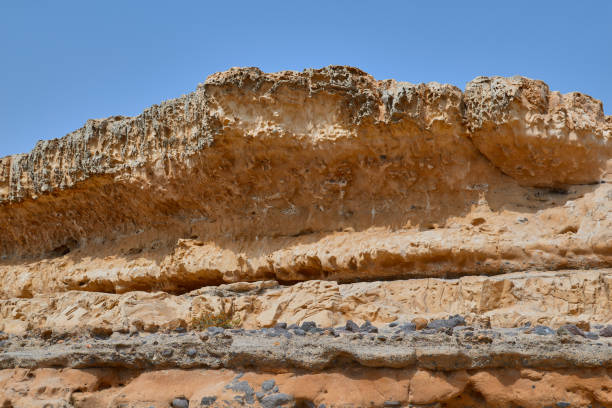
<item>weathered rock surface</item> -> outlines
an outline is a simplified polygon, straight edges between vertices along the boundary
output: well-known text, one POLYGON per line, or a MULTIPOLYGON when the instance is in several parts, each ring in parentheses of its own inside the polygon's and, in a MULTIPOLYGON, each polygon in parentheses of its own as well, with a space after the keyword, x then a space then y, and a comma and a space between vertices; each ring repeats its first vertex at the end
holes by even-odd
POLYGON ((554 407, 608 407, 612 402, 612 372, 607 369, 563 369, 554 371, 527 369, 496 369, 446 372, 422 370, 406 370, 362 368, 330 371, 323 373, 270 373, 196 369, 187 371, 172 369, 141 373, 127 370, 97 369, 23 369, 0 370, 0 401, 24 408, 37 407, 49 402, 55 407, 97 408, 108 407, 168 407, 178 395, 189 401, 189 407, 298 407, 302 406, 329 407, 404 407, 408 406, 459 407, 497 407, 513 405, 529 408, 554 407), (249 388, 261 394, 261 383, 273 378, 280 392, 263 394, 260 400, 255 395, 253 404, 248 404, 249 388), (246 392, 236 391, 227 387, 238 382, 247 384, 246 392), (287 401, 282 405, 271 405, 270 401, 287 401))
POLYGON ((319 70, 265 74, 255 68, 233 70, 213 75, 192 94, 153 107, 134 118, 116 117, 88 122, 85 127, 61 139, 40 143, 30 154, 5 157, 0 166, 0 282, 4 298, 76 289, 111 292, 159 289, 181 293, 207 284, 274 279, 281 281, 320 279, 348 280, 489 274, 535 269, 594 268, 612 265, 610 162, 612 155, 611 119, 604 116, 600 103, 584 95, 550 93, 542 82, 519 78, 478 78, 467 85, 465 94, 455 87, 433 83, 417 85, 393 81, 378 81, 354 68, 330 67, 319 70))
POLYGON ((0 158, 0 407, 267 407, 559 407, 612 407, 612 117, 605 116, 600 102, 584 94, 551 92, 543 82, 520 77, 477 77, 463 91, 451 85, 380 81, 353 67, 334 67, 266 74, 255 68, 236 68, 212 75, 191 94, 153 106, 137 116, 89 120, 84 127, 60 139, 39 142, 31 153, 0 158), (202 329, 220 320, 233 329, 202 329))
POLYGON ((367 320, 377 325, 383 325, 395 321, 409 321, 416 317, 432 319, 458 314, 464 316, 468 324, 489 325, 496 327, 520 327, 526 324, 558 327, 569 322, 584 327, 590 323, 612 324, 612 269, 595 271, 525 272, 489 277, 465 277, 458 279, 421 279, 340 284, 327 281, 309 281, 290 286, 279 286, 277 282, 241 283, 204 288, 179 296, 158 292, 130 292, 122 295, 102 293, 71 292, 49 295, 38 295, 30 299, 0 299, 0 329, 8 333, 23 334, 35 329, 48 329, 58 332, 74 333, 96 329, 126 332, 136 330, 151 332, 174 329, 178 327, 191 328, 205 314, 231 313, 242 328, 251 329, 271 327, 280 322, 291 324, 312 321, 323 327, 344 325, 348 319, 360 324, 367 320))

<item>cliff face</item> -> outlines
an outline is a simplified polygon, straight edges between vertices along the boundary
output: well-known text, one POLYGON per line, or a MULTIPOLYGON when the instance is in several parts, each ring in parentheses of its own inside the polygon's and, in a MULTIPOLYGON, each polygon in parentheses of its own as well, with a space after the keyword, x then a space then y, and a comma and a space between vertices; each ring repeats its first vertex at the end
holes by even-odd
MULTIPOLYGON (((194 93, 146 109, 140 116, 88 120, 84 127, 60 139, 39 142, 31 153, 0 158, 0 329, 17 337, 51 332, 71 335, 196 330, 199 316, 231 312, 243 329, 267 329, 277 324, 313 321, 326 328, 368 320, 379 326, 393 322, 430 321, 459 313, 467 326, 525 331, 526 324, 559 327, 571 323, 596 337, 612 318, 610 282, 612 249, 612 117, 605 116, 600 102, 584 94, 551 92, 545 83, 525 78, 477 77, 462 90, 450 85, 379 81, 356 68, 333 66, 322 69, 266 74, 255 68, 236 68, 210 76, 194 93)), ((429 401, 459 406, 465 393, 465 404, 492 404, 474 378, 502 378, 488 366, 478 373, 455 372, 463 385, 429 401)), ((434 366, 409 365, 401 369, 385 362, 376 369, 394 369, 410 383, 417 375, 439 376, 434 366)), ((179 367, 174 363, 133 367, 116 361, 130 371, 130 381, 151 381, 142 370, 179 367)), ((21 374, 8 350, 1 362, 8 390, 21 374)), ((205 361, 188 367, 237 370, 239 366, 205 361)), ((120 406, 119 400, 101 398, 99 404, 70 401, 76 406, 120 406)), ((555 367, 534 365, 539 377, 572 375, 568 372, 542 373, 555 367)), ((70 358, 57 364, 38 362, 31 367, 58 366, 81 367, 70 358)), ((317 396, 304 399, 333 406, 344 400, 317 396)), ((298 367, 316 373, 312 384, 327 381, 317 367, 298 367)), ((349 385, 349 373, 340 371, 329 378, 349 385)), ((106 368, 93 376, 100 382, 100 376, 125 374, 106 368)), ((421 400, 411 394, 396 405, 421 400)), ((609 383, 607 372, 591 375, 609 383)), ((367 373, 375 383, 383 371, 367 373)), ((569 370, 583 367, 575 362, 563 366, 569 370)), ((123 385, 108 386, 119 394, 123 385)), ((289 374, 295 368, 277 367, 289 374)))

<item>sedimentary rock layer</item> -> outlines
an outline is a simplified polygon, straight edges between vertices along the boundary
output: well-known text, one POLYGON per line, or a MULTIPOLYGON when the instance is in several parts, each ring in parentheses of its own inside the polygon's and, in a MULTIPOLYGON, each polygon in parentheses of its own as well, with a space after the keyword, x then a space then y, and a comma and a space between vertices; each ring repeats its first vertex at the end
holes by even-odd
POLYGON ((519 327, 527 324, 557 327, 569 323, 588 329, 591 323, 606 324, 612 322, 612 269, 597 271, 525 272, 489 277, 466 277, 459 279, 421 279, 340 284, 327 281, 309 281, 290 286, 279 286, 277 282, 240 283, 200 289, 180 296, 163 293, 130 292, 122 295, 73 291, 50 295, 38 295, 30 299, 0 299, 0 331, 22 335, 35 330, 51 330, 57 333, 77 333, 91 331, 126 332, 141 331, 152 332, 172 330, 181 327, 189 330, 205 315, 230 314, 240 327, 251 329, 271 327, 280 322, 299 324, 304 321, 313 321, 324 327, 343 325, 350 319, 360 324, 368 320, 380 326, 396 320, 410 321, 415 318, 434 319, 456 314, 464 316, 468 324, 499 327, 519 327))
POLYGON ((196 369, 190 370, 178 370, 174 369, 145 372, 115 369, 47 369, 16 369, 0 370, 0 402, 21 407, 37 407, 50 402, 60 407, 95 408, 127 406, 134 407, 168 407, 172 402, 189 401, 189 407, 302 407, 416 407, 489 407, 519 406, 527 408, 539 408, 547 406, 606 407, 612 405, 612 372, 607 369, 570 369, 548 370, 522 369, 493 369, 450 372, 361 368, 357 369, 335 370, 324 373, 275 373, 196 369), (270 383, 279 390, 266 391, 270 383))
POLYGON ((265 74, 254 68, 231 70, 211 76, 192 94, 151 107, 135 118, 116 117, 88 121, 85 127, 61 139, 40 142, 31 153, 3 158, 0 165, 0 278, 3 296, 21 296, 75 289, 115 292, 143 289, 185 292, 207 284, 272 279, 288 282, 313 279, 347 280, 491 274, 529 269, 598 268, 612 265, 610 162, 612 156, 611 119, 603 114, 601 103, 585 95, 550 92, 544 83, 524 78, 478 78, 468 84, 465 92, 449 85, 378 81, 355 68, 329 67, 323 69, 265 74))
POLYGON ((88 120, 84 127, 62 138, 38 143, 31 153, 0 158, 0 404, 1 408, 258 406, 267 407, 473 407, 612 406, 612 290, 612 117, 605 116, 600 102, 584 94, 551 92, 543 82, 524 78, 477 77, 462 90, 450 85, 380 81, 355 68, 332 66, 327 68, 266 74, 255 68, 238 68, 212 75, 191 94, 148 108, 139 116, 88 120))
POLYGON ((38 339, 12 339, 3 341, 0 367, 10 367, 0 371, 1 400, 5 406, 31 407, 44 402, 67 403, 74 407, 165 406, 182 406, 178 400, 190 401, 190 406, 247 406, 280 407, 329 406, 384 407, 441 403, 445 406, 501 406, 511 403, 532 407, 553 402, 584 406, 591 404, 607 406, 611 403, 609 367, 612 363, 609 339, 594 341, 571 335, 542 336, 531 333, 457 329, 452 333, 403 333, 394 336, 345 334, 332 336, 327 331, 297 335, 297 331, 282 331, 274 336, 233 330, 215 334, 184 335, 113 336, 109 339, 69 339, 51 342, 38 339), (238 366, 247 373, 225 369, 238 366), (66 369, 41 368, 58 366, 71 367, 66 369))

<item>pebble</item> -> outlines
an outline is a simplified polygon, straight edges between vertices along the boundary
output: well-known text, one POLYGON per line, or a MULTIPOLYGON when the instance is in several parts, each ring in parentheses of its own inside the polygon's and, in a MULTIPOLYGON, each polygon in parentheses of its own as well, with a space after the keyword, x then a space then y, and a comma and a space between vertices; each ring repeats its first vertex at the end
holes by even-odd
POLYGON ((395 321, 388 324, 390 325, 387 326, 391 327, 395 327, 399 324, 397 323, 399 322, 395 321))
POLYGON ((189 406, 189 401, 184 397, 178 397, 173 399, 171 404, 173 408, 188 408, 189 406))
POLYGON ((599 331, 599 335, 603 337, 612 337, 612 327, 611 325, 607 325, 599 331))
POLYGON ((416 330, 416 324, 412 322, 407 322, 409 323, 404 323, 402 324, 398 327, 401 331, 406 332, 412 332, 416 330))
POLYGON ((567 324, 562 326, 557 329, 557 333, 561 335, 566 334, 584 337, 586 337, 585 333, 580 329, 576 326, 572 324, 567 324))
POLYGON ((351 320, 347 320, 345 327, 345 330, 356 333, 359 332, 359 327, 356 323, 351 320))
POLYGON ((275 380, 271 379, 263 382, 261 386, 262 390, 266 392, 270 391, 274 388, 275 384, 275 380))
POLYGON ((167 357, 168 357, 172 356, 173 352, 174 351, 170 349, 166 349, 162 351, 162 356, 167 357))
POLYGON ((263 330, 262 328, 262 333, 267 337, 279 337, 281 334, 282 333, 278 330, 274 329, 264 328, 263 330))
POLYGON ((287 403, 294 402, 294 398, 290 395, 282 393, 277 393, 266 396, 262 399, 261 403, 264 408, 276 408, 282 405, 287 403))
POLYGON ((425 328, 427 326, 428 322, 427 320, 423 318, 418 317, 413 319, 412 320, 411 322, 415 324, 417 330, 421 330, 425 328))
POLYGON ((455 326, 465 325, 465 320, 462 316, 458 315, 454 315, 446 319, 439 319, 433 320, 427 324, 427 328, 433 329, 452 328, 457 327, 455 326))
POLYGON ((553 335, 555 332, 550 328, 546 326, 538 325, 533 329, 533 333, 534 333, 538 335, 553 335))
POLYGON ((210 334, 214 335, 218 334, 222 334, 224 331, 224 329, 220 327, 212 326, 210 327, 208 327, 207 330, 210 334))
POLYGON ((287 323, 281 322, 277 323, 274 327, 274 328, 279 329, 287 329, 287 323))
POLYGON ((200 405, 203 406, 209 406, 213 404, 217 399, 217 397, 215 396, 206 396, 202 398, 201 401, 200 405))
POLYGON ((383 405, 385 407, 401 407, 401 402, 397 401, 385 401, 383 405))
POLYGON ((377 328, 374 326, 372 324, 369 320, 366 320, 362 326, 360 327, 360 331, 368 333, 378 333, 378 328, 377 328))
POLYGON ((225 387, 236 392, 239 392, 245 394, 244 397, 247 403, 252 404, 255 402, 255 393, 253 389, 247 381, 233 381, 225 387))
POLYGON ((187 355, 190 357, 194 357, 197 353, 197 351, 193 348, 189 348, 187 351, 187 355))
POLYGON ((303 330, 298 328, 293 331, 294 334, 299 336, 303 336, 307 333, 303 330))
POLYGON ((301 326, 301 329, 307 332, 316 331, 317 327, 316 323, 312 321, 306 321, 308 322, 303 322, 301 326))
POLYGON ((292 324, 288 326, 287 329, 296 329, 300 327, 296 324, 292 324))

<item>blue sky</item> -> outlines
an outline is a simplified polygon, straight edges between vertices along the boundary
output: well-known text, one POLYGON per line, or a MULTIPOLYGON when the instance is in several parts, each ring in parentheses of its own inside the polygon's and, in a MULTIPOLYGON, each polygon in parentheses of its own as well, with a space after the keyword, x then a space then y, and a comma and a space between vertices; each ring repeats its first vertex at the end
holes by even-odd
POLYGON ((479 75, 522 75, 547 81, 552 90, 584 92, 602 100, 607 114, 612 114, 612 1, 467 1, 299 1, 159 1, 153 0, 55 1, 1 0, 0 8, 0 156, 30 151, 37 140, 60 137, 84 124, 88 118, 99 118, 117 114, 136 115, 149 105, 190 92, 210 74, 234 66, 259 66, 263 71, 293 70, 337 64, 357 66, 379 79, 393 78, 416 83, 434 81, 453 84, 463 88, 468 81, 479 75))

